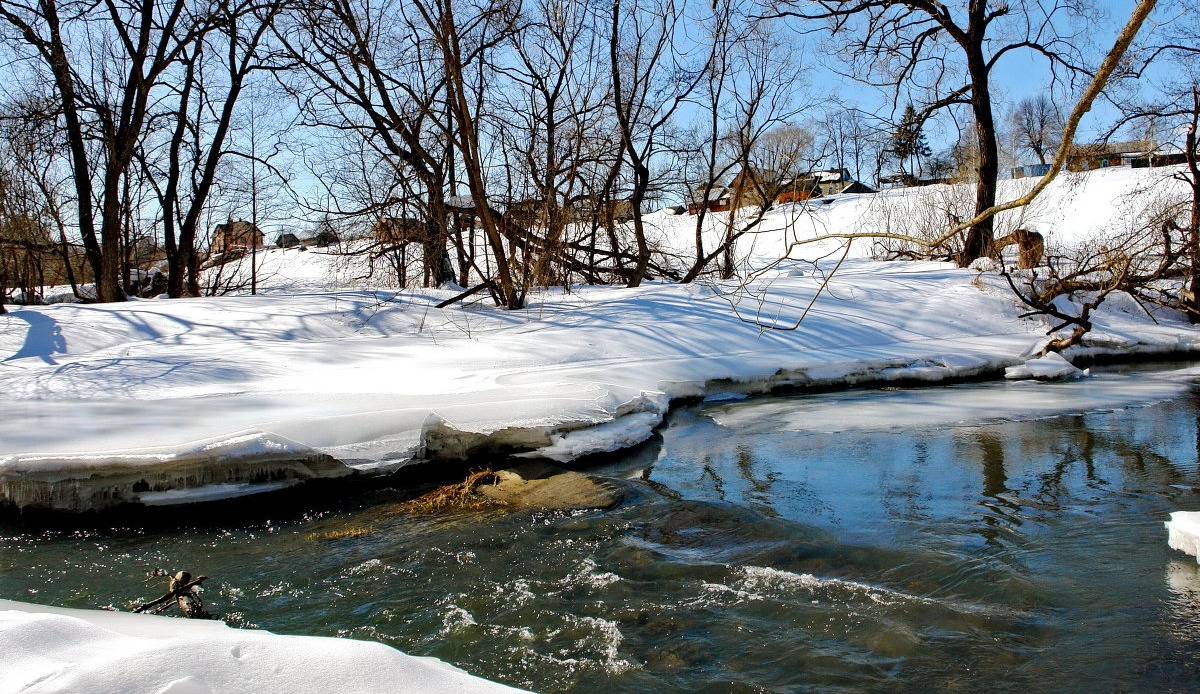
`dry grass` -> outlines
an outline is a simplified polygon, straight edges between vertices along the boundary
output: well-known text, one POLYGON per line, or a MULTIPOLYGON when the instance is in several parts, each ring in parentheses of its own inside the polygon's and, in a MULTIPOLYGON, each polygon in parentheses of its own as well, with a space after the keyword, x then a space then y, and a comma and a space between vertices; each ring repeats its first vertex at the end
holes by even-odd
POLYGON ((426 514, 449 510, 479 510, 501 504, 499 502, 477 493, 476 489, 482 485, 498 483, 499 479, 495 472, 489 469, 483 469, 471 473, 464 481, 439 487, 421 496, 403 503, 400 508, 415 514, 426 514))

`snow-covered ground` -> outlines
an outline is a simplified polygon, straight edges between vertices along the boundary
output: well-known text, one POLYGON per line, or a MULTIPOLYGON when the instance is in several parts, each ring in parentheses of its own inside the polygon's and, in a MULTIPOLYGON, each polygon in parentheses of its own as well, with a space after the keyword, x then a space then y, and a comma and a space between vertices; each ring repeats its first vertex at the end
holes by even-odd
MULTIPOLYGON (((434 308, 451 290, 335 289, 355 282, 357 271, 332 253, 273 249, 260 253, 260 296, 136 301, 115 305, 66 304, 19 308, 0 320, 0 497, 13 503, 79 510, 120 502, 162 504, 264 491, 302 480, 389 471, 414 462, 453 459, 488 451, 516 452, 566 461, 646 440, 673 399, 725 392, 764 392, 781 385, 808 386, 911 379, 931 381, 995 372, 1024 363, 1046 340, 1047 321, 1018 318, 1023 311, 999 277, 934 262, 873 261, 861 243, 828 282, 825 274, 836 262, 786 261, 748 283, 649 284, 640 288, 586 287, 533 293, 528 310, 503 312, 482 302, 434 308)), ((1170 170, 1125 170, 1065 178, 1043 201, 1057 212, 1028 211, 1020 223, 1042 229, 1052 244, 1118 232, 1156 187, 1171 186, 1170 170)), ((923 209, 962 190, 939 186, 841 198, 805 211, 789 204, 770 214, 741 248, 749 263, 760 267, 783 252, 789 240, 830 231, 862 231, 890 204, 923 209)), ((1200 334, 1174 314, 1150 315, 1127 296, 1105 302, 1082 353, 1165 353, 1200 349, 1200 334)), ((661 243, 684 247, 696 218, 652 214, 661 243)), ((815 258, 835 250, 832 241, 792 253, 815 258)), ((1045 375, 1045 363, 1018 372, 1045 375)))
POLYGON ((383 644, 340 638, 284 636, 268 632, 228 628, 222 622, 92 610, 65 609, 0 600, 0 693, 27 693, 142 692, 162 694, 211 694, 221 692, 246 692, 292 694, 299 692, 361 693, 410 692, 420 694, 515 693, 519 690, 477 678, 434 658, 409 656, 383 644))

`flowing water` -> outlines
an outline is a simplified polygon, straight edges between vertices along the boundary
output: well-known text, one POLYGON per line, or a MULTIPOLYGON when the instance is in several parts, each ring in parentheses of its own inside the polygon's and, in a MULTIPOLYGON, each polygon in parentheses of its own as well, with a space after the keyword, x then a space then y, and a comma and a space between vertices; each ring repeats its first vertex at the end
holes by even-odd
POLYGON ((1076 384, 972 384, 913 390, 866 390, 688 406, 675 411, 654 441, 589 471, 624 493, 622 503, 609 510, 564 512, 461 512, 433 517, 412 516, 397 507, 404 490, 373 490, 261 519, 202 517, 182 508, 177 524, 80 530, 0 526, 0 597, 76 607, 129 606, 161 594, 161 578, 147 583, 146 572, 158 568, 208 574, 206 606, 238 623, 280 632, 375 639, 415 654, 436 656, 479 675, 541 692, 966 691, 1195 691, 1200 688, 1200 572, 1195 559, 1168 549, 1162 523, 1171 510, 1200 510, 1200 400, 1184 385, 1142 390, 1152 373, 1111 373, 1076 384))

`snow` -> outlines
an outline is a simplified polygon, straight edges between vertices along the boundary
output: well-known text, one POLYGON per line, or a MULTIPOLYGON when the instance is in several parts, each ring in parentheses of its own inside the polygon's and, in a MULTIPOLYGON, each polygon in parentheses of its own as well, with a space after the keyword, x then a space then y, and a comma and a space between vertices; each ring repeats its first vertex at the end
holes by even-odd
POLYGON ((164 694, 211 694, 224 692, 297 693, 311 692, 368 693, 402 691, 417 694, 499 693, 521 691, 477 678, 436 659, 410 656, 385 645, 342 638, 286 636, 263 631, 233 629, 218 621, 180 619, 140 614, 58 608, 0 600, 0 693, 26 692, 30 694, 137 691, 164 694))
POLYGON ((1177 511, 1170 514, 1170 520, 1164 524, 1168 531, 1168 545, 1172 548, 1194 556, 1200 563, 1200 512, 1177 511))
MULTIPOLYGON (((791 259, 774 264, 793 241, 836 231, 861 231, 897 210, 915 210, 961 193, 949 186, 836 197, 819 205, 785 205, 768 214, 738 250, 751 267, 765 268, 745 283, 646 284, 639 288, 593 287, 534 291, 525 311, 502 311, 480 301, 436 309, 454 290, 371 288, 356 261, 324 250, 267 249, 258 253, 259 296, 18 307, 0 321, 0 500, 76 511, 122 502, 164 504, 268 491, 285 483, 389 472, 406 465, 504 451, 564 461, 630 446, 648 438, 674 399, 764 394, 780 387, 832 386, 876 382, 933 382, 1005 372, 1043 378, 1075 372, 1053 358, 1033 359, 1048 339, 1046 320, 1019 318, 1024 309, 997 275, 936 262, 883 262, 870 259, 871 245, 859 241, 831 279, 840 242, 828 241, 793 249, 791 259)), ((1171 169, 1105 171, 1067 177, 1047 193, 1049 203, 1007 223, 1033 224, 1058 243, 1119 231, 1134 208, 1173 184, 1171 169)), ((1200 333, 1169 311, 1147 311, 1114 295, 1093 314, 1094 332, 1067 356, 1166 354, 1200 349, 1200 333)), ((654 213, 647 218, 659 246, 683 248, 693 236, 695 216, 654 213)), ((709 232, 718 236, 729 215, 714 214, 709 232)))

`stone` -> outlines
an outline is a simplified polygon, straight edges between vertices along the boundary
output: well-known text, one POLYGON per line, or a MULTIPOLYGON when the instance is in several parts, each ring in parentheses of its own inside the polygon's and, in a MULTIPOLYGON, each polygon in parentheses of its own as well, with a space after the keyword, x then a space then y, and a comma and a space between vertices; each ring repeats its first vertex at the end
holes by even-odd
POLYGON ((475 492, 512 507, 553 510, 608 508, 619 502, 619 494, 602 482, 578 472, 568 471, 544 463, 534 462, 495 472, 500 481, 495 484, 485 484, 478 487, 475 492))

